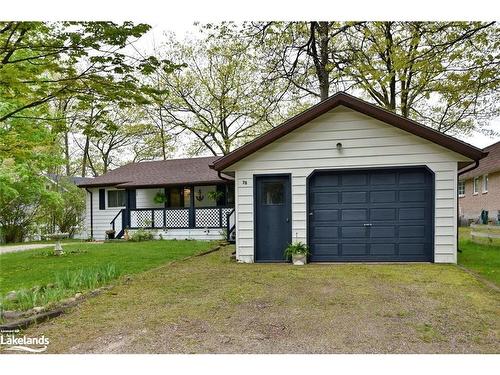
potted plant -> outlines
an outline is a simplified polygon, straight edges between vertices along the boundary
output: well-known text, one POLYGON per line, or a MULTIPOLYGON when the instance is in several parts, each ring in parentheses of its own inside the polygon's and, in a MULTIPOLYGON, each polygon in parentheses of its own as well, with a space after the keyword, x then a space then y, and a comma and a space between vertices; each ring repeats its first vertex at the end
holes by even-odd
POLYGON ((295 242, 290 244, 289 244, 285 250, 284 254, 287 259, 291 257, 294 265, 305 265, 307 262, 307 256, 309 252, 307 245, 301 242, 295 242))
POLYGON ((163 204, 167 202, 167 197, 164 192, 158 191, 155 196, 154 195, 153 201, 158 204, 163 204))

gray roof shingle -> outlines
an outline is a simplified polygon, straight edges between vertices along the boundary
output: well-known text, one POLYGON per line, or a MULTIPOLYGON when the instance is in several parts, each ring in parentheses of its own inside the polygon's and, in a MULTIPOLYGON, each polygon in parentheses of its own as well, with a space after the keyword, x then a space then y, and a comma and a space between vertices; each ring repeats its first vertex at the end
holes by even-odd
POLYGON ((152 187, 158 187, 175 185, 194 184, 220 183, 226 181, 219 177, 217 171, 210 169, 208 165, 220 157, 213 156, 211 157, 206 157, 175 159, 160 161, 152 161, 128 164, 113 170, 101 176, 96 177, 79 185, 81 187, 113 186, 127 188, 152 187))

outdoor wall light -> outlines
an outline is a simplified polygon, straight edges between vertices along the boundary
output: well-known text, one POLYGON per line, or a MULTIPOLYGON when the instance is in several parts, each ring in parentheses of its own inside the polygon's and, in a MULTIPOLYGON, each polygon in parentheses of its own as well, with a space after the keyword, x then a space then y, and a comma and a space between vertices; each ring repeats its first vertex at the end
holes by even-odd
POLYGON ((336 145, 337 150, 339 150, 339 152, 342 148, 342 143, 338 142, 336 145))

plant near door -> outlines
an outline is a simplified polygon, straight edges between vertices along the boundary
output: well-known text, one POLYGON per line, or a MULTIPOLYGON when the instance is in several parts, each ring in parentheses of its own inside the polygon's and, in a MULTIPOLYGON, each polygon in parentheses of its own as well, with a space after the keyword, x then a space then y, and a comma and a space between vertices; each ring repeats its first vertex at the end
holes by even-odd
POLYGON ((287 259, 291 258, 294 265, 302 265, 306 264, 307 260, 307 256, 309 253, 309 249, 307 245, 299 241, 298 242, 294 242, 288 245, 284 252, 284 254, 287 259))

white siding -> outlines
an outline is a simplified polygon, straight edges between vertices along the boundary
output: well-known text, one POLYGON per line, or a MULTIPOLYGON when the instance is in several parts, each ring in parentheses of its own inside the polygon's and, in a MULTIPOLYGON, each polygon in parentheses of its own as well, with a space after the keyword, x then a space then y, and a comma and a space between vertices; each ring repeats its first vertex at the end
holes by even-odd
MULTIPOLYGON (((110 223, 117 214, 123 207, 108 207, 108 201, 107 192, 110 190, 118 190, 114 188, 105 188, 106 206, 105 210, 99 210, 99 188, 91 188, 90 190, 93 194, 93 238, 96 240, 105 240, 105 231, 112 228, 110 223)), ((160 233, 164 239, 185 239, 208 240, 213 240, 222 239, 223 235, 221 229, 203 229, 198 228, 194 229, 168 229, 167 231, 159 230, 154 231, 155 236, 159 238, 160 233)), ((154 197, 158 191, 163 192, 163 189, 136 189, 136 208, 161 208, 165 205, 163 203, 159 204, 154 202, 154 197)), ((87 191, 86 206, 85 232, 90 238, 90 195, 87 191)), ((117 233, 121 228, 121 221, 117 218, 116 227, 117 233)))
POLYGON ((435 174, 435 261, 456 263, 456 191, 457 161, 470 161, 465 157, 419 137, 349 109, 341 106, 323 115, 231 166, 226 171, 235 171, 237 227, 237 260, 244 262, 253 262, 254 248, 253 203, 253 176, 259 174, 292 173, 292 239, 306 242, 307 237, 306 214, 306 178, 316 169, 385 167, 396 166, 427 165, 435 174), (336 146, 338 142, 342 142, 342 149, 337 151, 336 146))

